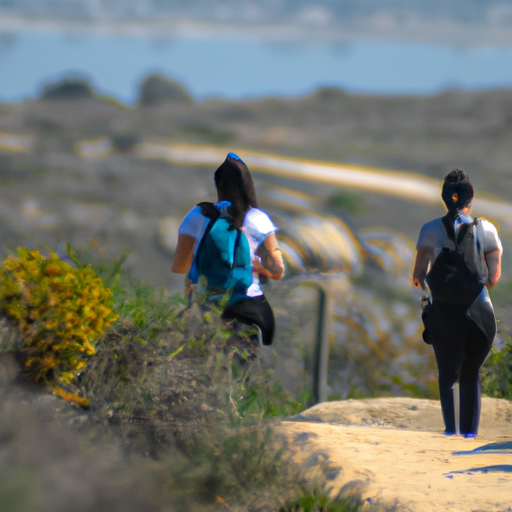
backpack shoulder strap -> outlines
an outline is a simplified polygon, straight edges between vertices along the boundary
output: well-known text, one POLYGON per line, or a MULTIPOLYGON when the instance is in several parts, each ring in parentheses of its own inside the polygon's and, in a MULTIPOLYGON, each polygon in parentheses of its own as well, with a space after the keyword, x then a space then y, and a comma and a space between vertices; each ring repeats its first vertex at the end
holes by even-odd
POLYGON ((456 240, 454 227, 450 219, 448 214, 441 219, 444 226, 447 234, 450 239, 454 242, 456 247, 457 247, 457 240, 456 240))
POLYGON ((217 209, 213 203, 205 202, 197 204, 201 209, 202 214, 210 220, 200 241, 198 248, 196 252, 196 259, 201 249, 205 239, 213 227, 213 226, 220 216, 220 213, 217 209))
POLYGON ((476 227, 476 241, 478 250, 482 252, 483 255, 485 236, 484 229, 482 221, 482 219, 476 217, 474 222, 476 227))
POLYGON ((489 272, 485 258, 484 248, 485 240, 485 234, 482 219, 478 218, 475 219, 476 229, 475 237, 477 252, 479 259, 479 269, 478 271, 480 276, 485 283, 487 281, 489 272))
POLYGON ((478 246, 479 248, 481 244, 480 240, 484 241, 483 240, 483 231, 482 224, 480 219, 476 218, 469 224, 463 223, 460 228, 459 232, 456 236, 454 227, 448 215, 447 215, 442 218, 442 221, 448 236, 454 243, 457 249, 459 245, 462 241, 468 231, 472 226, 476 226, 476 237, 478 246))
POLYGON ((477 218, 474 218, 471 223, 467 224, 468 223, 463 223, 460 227, 459 232, 457 236, 457 242, 460 244, 466 235, 469 230, 474 227, 476 227, 475 239, 477 239, 478 235, 478 226, 481 224, 477 218))
POLYGON ((237 256, 237 251, 239 248, 240 243, 242 235, 243 235, 242 229, 239 229, 238 228, 234 246, 233 259, 233 264, 235 267, 240 265, 237 265, 237 261, 236 254, 237 256))

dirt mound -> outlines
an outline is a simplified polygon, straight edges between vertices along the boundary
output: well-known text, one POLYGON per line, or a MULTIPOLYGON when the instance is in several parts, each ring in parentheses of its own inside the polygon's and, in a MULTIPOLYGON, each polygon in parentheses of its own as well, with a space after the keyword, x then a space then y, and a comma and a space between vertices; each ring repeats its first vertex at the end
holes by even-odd
MULTIPOLYGON (((371 399, 338 401, 319 404, 289 419, 296 422, 304 421, 326 423, 340 425, 386 427, 429 432, 443 432, 442 414, 439 401, 433 400, 395 397, 390 398, 375 398, 371 399)), ((511 436, 510 425, 512 418, 512 402, 506 400, 483 397, 482 402, 480 433, 488 437, 504 437, 511 436)))

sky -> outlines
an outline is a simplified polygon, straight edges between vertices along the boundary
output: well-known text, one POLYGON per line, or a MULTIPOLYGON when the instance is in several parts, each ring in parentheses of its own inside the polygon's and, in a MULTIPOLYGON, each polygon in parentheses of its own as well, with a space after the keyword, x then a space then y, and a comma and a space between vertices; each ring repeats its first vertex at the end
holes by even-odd
POLYGON ((70 34, 55 32, 25 31, 0 40, 0 100, 6 102, 22 100, 37 95, 45 83, 68 76, 82 76, 90 80, 97 90, 128 104, 137 101, 139 84, 148 73, 158 72, 180 81, 198 99, 216 96, 239 99, 269 95, 294 96, 305 94, 320 86, 336 86, 349 91, 372 94, 431 94, 454 88, 468 89, 512 87, 512 47, 484 47, 462 48, 441 44, 368 41, 354 41, 343 45, 323 43, 298 45, 271 43, 250 39, 237 40, 217 38, 185 37, 174 39, 97 34, 70 34))

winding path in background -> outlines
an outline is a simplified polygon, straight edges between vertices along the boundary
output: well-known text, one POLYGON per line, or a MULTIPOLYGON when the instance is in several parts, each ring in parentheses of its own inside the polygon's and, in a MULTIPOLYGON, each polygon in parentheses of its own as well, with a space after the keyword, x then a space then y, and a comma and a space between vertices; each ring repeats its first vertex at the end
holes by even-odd
MULTIPOLYGON (((245 150, 236 151, 252 170, 284 178, 363 190, 427 204, 441 204, 439 181, 421 175, 366 166, 315 161, 266 154, 245 150)), ((176 164, 189 165, 216 165, 224 159, 229 149, 210 146, 172 143, 168 144, 143 142, 134 149, 138 157, 145 158, 164 159, 176 164)), ((512 227, 512 204, 497 198, 486 198, 484 192, 482 197, 475 198, 473 209, 476 213, 489 217, 512 227)))
MULTIPOLYGON (((441 204, 439 180, 417 174, 367 166, 307 160, 261 153, 238 148, 237 152, 253 171, 265 173, 284 178, 362 190, 427 204, 441 204)), ((134 145, 133 153, 140 158, 163 159, 180 165, 217 165, 231 149, 213 146, 194 144, 144 142, 134 145)), ((486 216, 512 227, 512 204, 503 200, 480 191, 473 204, 473 209, 477 214, 486 216)), ((75 146, 75 151, 79 157, 107 157, 115 151, 112 142, 106 136, 97 139, 79 141, 75 146)), ((0 132, 0 150, 19 152, 30 151, 34 143, 31 137, 0 132)))

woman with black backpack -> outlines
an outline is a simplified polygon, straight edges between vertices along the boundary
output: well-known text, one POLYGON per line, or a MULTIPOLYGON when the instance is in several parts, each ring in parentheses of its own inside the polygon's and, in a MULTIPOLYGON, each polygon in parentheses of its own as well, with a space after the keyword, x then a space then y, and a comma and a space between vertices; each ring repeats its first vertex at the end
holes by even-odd
POLYGON ((211 296, 228 291, 221 286, 217 287, 211 286, 211 280, 204 279, 206 271, 197 255, 204 243, 204 239, 214 227, 218 218, 228 220, 228 230, 242 234, 248 241, 249 280, 238 279, 237 283, 245 283, 243 290, 235 290, 223 313, 222 318, 226 320, 234 319, 242 323, 259 327, 263 345, 271 345, 274 336, 275 322, 273 311, 263 292, 260 281, 260 277, 278 280, 284 276, 284 265, 275 234, 277 229, 268 215, 259 208, 254 185, 249 170, 240 157, 231 152, 215 172, 214 178, 218 199, 217 203, 201 203, 194 207, 183 219, 178 232, 178 241, 171 270, 176 273, 187 274, 186 293, 190 294, 198 286, 203 287, 202 292, 211 296))
POLYGON ((417 251, 411 283, 417 288, 430 290, 431 300, 424 312, 423 318, 425 323, 424 340, 433 345, 439 372, 439 390, 446 435, 453 435, 459 432, 467 438, 477 437, 480 413, 480 386, 479 370, 490 350, 496 334, 496 320, 487 289, 493 287, 498 282, 501 272, 502 245, 495 227, 487 220, 470 218, 474 189, 466 173, 459 168, 447 174, 442 187, 442 198, 448 210, 447 215, 429 222, 422 227, 416 247, 417 251), (457 419, 455 415, 454 385, 459 381, 460 415, 457 419))

